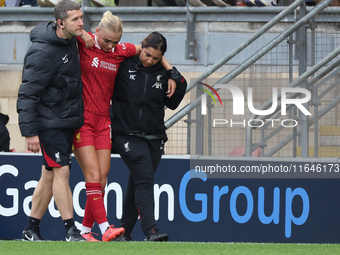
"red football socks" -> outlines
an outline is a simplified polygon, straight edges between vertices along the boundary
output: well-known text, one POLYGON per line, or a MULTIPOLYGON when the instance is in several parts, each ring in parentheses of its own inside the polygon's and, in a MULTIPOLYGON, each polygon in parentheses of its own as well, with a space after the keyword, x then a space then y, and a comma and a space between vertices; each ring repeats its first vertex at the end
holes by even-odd
POLYGON ((103 199, 103 195, 101 191, 101 184, 99 183, 87 183, 85 184, 86 190, 87 200, 85 208, 85 212, 83 221, 83 225, 86 227, 92 228, 93 225, 96 220, 98 225, 102 223, 107 222, 106 211, 104 205, 103 199))

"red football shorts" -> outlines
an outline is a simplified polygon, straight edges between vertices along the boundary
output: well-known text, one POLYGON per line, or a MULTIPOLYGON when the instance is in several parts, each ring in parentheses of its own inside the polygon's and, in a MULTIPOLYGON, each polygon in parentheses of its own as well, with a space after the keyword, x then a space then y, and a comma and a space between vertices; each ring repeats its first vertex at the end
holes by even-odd
POLYGON ((74 150, 81 147, 88 146, 94 146, 96 150, 105 149, 111 149, 112 145, 111 134, 111 121, 109 116, 104 116, 98 115, 84 110, 84 125, 79 129, 75 131, 73 139, 73 148, 74 150))

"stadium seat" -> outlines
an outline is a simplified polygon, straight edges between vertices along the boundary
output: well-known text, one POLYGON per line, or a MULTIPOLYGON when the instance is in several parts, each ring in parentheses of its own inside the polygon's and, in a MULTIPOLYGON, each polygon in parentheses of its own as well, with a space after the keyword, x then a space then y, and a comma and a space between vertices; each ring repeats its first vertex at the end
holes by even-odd
MULTIPOLYGON (((245 147, 237 147, 233 148, 229 153, 228 156, 243 156, 245 153, 245 147)), ((260 157, 260 148, 258 148, 252 153, 252 157, 260 157)))

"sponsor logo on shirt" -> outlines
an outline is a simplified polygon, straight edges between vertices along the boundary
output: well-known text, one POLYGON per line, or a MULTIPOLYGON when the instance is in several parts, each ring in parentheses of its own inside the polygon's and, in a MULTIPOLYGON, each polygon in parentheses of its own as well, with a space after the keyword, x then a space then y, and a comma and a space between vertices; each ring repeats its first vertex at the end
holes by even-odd
POLYGON ((134 80, 135 80, 135 76, 137 75, 134 74, 130 74, 129 79, 134 80))
POLYGON ((94 58, 93 58, 92 62, 92 66, 98 67, 99 63, 99 59, 96 57, 94 58))
POLYGON ((112 64, 104 61, 100 61, 100 67, 103 68, 113 71, 117 72, 115 71, 117 71, 117 67, 116 64, 112 64))
POLYGON ((161 89, 162 89, 162 83, 158 82, 156 82, 152 87, 152 88, 161 89))
POLYGON ((100 61, 97 56, 96 58, 95 56, 92 61, 92 65, 90 66, 95 66, 96 68, 100 67, 98 68, 104 68, 111 71, 117 72, 117 65, 115 64, 109 63, 104 61, 100 61))

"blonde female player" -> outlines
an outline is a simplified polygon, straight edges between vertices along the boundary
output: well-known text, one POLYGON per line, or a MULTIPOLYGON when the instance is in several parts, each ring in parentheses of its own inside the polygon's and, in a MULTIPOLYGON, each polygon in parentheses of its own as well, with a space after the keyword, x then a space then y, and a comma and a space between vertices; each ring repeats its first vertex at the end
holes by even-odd
MULTIPOLYGON (((124 228, 116 228, 108 223, 105 207, 103 201, 107 176, 110 168, 111 154, 111 123, 109 113, 110 105, 110 101, 113 94, 115 78, 120 64, 125 58, 140 54, 140 46, 136 46, 128 43, 119 43, 123 32, 123 26, 121 20, 109 11, 106 11, 98 26, 94 35, 91 33, 84 33, 82 39, 78 40, 79 51, 83 85, 84 115, 84 126, 75 132, 73 140, 74 154, 84 174, 87 200, 85 208, 85 212, 81 232, 82 236, 88 241, 97 241, 90 232, 95 221, 96 221, 102 234, 102 241, 111 241, 121 236, 124 232, 124 228), (87 48, 85 47, 91 45, 94 39, 94 46, 87 48)), ((169 94, 172 95, 175 89, 174 81, 169 87, 169 94)), ((172 68, 164 58, 162 63, 164 68, 168 69, 172 68)))

